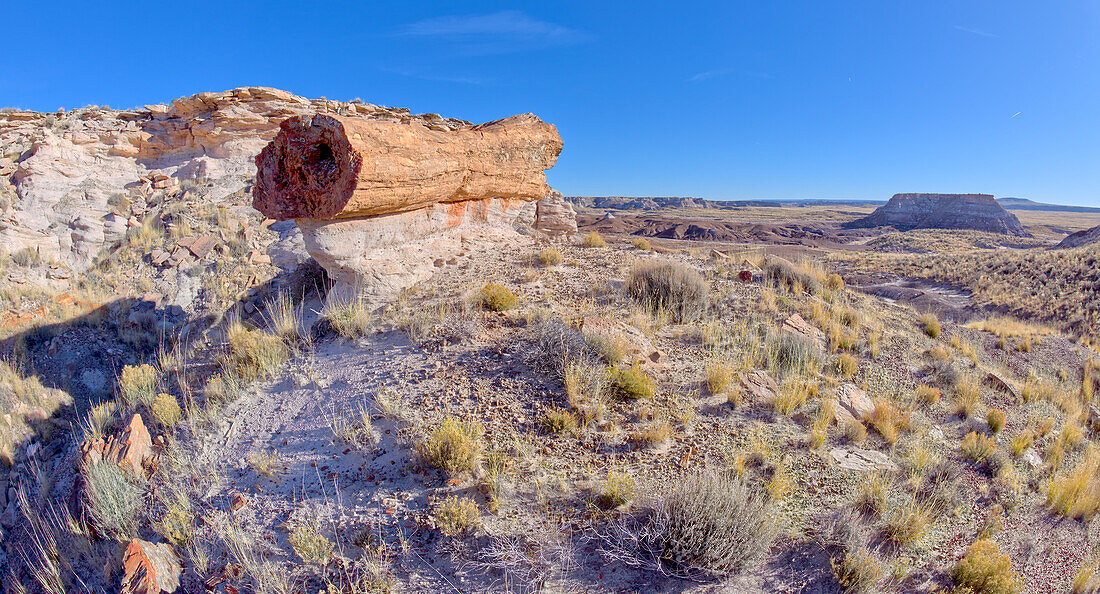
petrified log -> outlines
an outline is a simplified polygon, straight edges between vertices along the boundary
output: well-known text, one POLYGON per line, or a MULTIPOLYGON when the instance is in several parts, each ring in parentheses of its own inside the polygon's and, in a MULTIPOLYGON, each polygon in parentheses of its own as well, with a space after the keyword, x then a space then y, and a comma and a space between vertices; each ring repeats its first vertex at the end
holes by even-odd
POLYGON ((403 123, 384 120, 328 115, 296 116, 282 122, 278 136, 255 158, 258 170, 252 205, 267 217, 278 219, 301 218, 323 220, 352 218, 410 211, 436 204, 493 198, 530 201, 543 199, 550 190, 543 172, 554 165, 563 145, 556 128, 529 113, 452 131, 435 130, 416 122, 403 123))

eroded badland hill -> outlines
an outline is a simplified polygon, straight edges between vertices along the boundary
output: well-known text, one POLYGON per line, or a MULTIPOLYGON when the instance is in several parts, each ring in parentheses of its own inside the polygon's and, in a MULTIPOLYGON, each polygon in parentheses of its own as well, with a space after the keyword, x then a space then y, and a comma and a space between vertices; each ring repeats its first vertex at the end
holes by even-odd
POLYGON ((1100 506, 1097 316, 1096 244, 1053 249, 1066 235, 1100 223, 1081 213, 994 210, 985 199, 966 215, 997 228, 924 229, 878 218, 863 204, 719 205, 692 199, 565 199, 545 181, 563 146, 555 127, 528 113, 481 124, 363 103, 305 99, 272 89, 247 87, 133 110, 91 108, 48 114, 9 110, 0 114, 2 363, 0 373, 0 578, 6 592, 387 592, 391 591, 1088 592, 1098 589, 1095 515, 1100 506))

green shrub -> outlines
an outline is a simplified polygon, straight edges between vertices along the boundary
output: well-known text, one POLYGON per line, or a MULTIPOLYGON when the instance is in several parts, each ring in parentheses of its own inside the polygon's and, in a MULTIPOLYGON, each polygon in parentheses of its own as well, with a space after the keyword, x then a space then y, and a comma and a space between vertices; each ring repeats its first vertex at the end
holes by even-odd
POLYGON ((951 574, 952 578, 960 588, 967 588, 975 594, 1013 594, 1022 590, 1017 574, 1012 570, 1009 556, 1001 552, 998 546, 992 541, 983 539, 974 542, 968 549, 965 555, 958 561, 951 574))
POLYGON ((653 313, 663 313, 671 316, 677 322, 685 322, 697 319, 705 312, 709 299, 709 288, 704 278, 696 271, 682 264, 670 262, 661 262, 649 260, 637 264, 631 271, 625 285, 625 289, 628 295, 653 313))
POLYGON ((846 552, 843 557, 838 560, 834 558, 830 559, 833 573, 838 583, 846 594, 863 594, 872 591, 882 578, 884 573, 881 565, 865 547, 857 547, 854 552, 846 552))
POLYGON ((926 313, 920 317, 920 323, 925 334, 934 339, 940 337, 942 330, 940 324, 936 315, 932 313, 926 313))
POLYGON ((633 499, 636 486, 635 480, 626 473, 617 471, 610 471, 600 484, 597 491, 597 501, 600 506, 606 509, 616 508, 633 499))
POLYGON ((558 250, 551 248, 547 248, 540 251, 537 257, 542 266, 546 267, 555 266, 561 264, 563 260, 562 254, 558 250))
POLYGON ((638 365, 632 365, 629 369, 614 369, 611 374, 611 382, 613 390, 618 397, 626 400, 649 399, 655 395, 655 383, 638 365))
POLYGON ((517 302, 517 296, 509 289, 501 285, 493 283, 489 283, 483 287, 480 294, 482 307, 492 311, 504 311, 514 308, 517 302))
POLYGON ((315 562, 323 565, 333 554, 334 545, 314 527, 306 525, 295 528, 289 537, 289 541, 295 554, 306 562, 315 562))
POLYGON ((133 537, 136 533, 138 522, 138 515, 142 508, 143 503, 141 490, 136 480, 129 471, 117 465, 106 462, 85 465, 83 469, 89 513, 93 525, 99 533, 110 538, 123 542, 133 537))
POLYGON ((644 251, 651 251, 652 247, 651 243, 646 239, 642 237, 635 237, 631 242, 632 246, 637 249, 644 251))
POLYGON ((230 347, 235 372, 239 378, 248 381, 263 377, 274 372, 289 358, 290 352, 288 347, 280 337, 257 330, 247 329, 240 323, 230 325, 229 338, 230 347))
POLYGON ((557 409, 550 409, 546 411, 542 424, 545 430, 550 433, 560 433, 570 431, 576 428, 577 422, 575 415, 570 412, 557 409))
POLYGON ((685 575, 704 574, 719 576, 734 574, 752 567, 764 557, 770 549, 775 536, 775 522, 770 516, 770 499, 765 490, 757 488, 731 475, 709 473, 690 476, 676 482, 667 494, 659 499, 654 508, 651 522, 662 552, 661 558, 675 570, 685 575))
POLYGON ((583 240, 583 246, 591 248, 599 248, 606 247, 607 243, 597 231, 593 230, 586 235, 583 240))
POLYGON ((436 524, 442 533, 448 536, 454 536, 463 534, 480 525, 480 515, 477 505, 471 498, 452 495, 444 499, 436 508, 433 514, 436 524))
POLYGON ((420 445, 420 452, 428 463, 449 473, 455 473, 473 470, 479 462, 482 450, 481 438, 485 430, 479 421, 460 421, 454 417, 447 417, 420 445))
POLYGON ((817 373, 822 367, 824 355, 818 345, 812 339, 782 330, 772 330, 765 340, 765 364, 769 369, 784 373, 794 373, 811 376, 817 373))
POLYGON ((137 366, 130 365, 123 367, 118 382, 119 392, 126 404, 134 404, 135 402, 150 403, 154 398, 158 381, 158 375, 155 368, 148 364, 137 365, 137 366))
POLYGON ((176 547, 180 547, 190 542, 192 536, 194 519, 190 500, 183 492, 177 492, 166 503, 165 515, 154 525, 155 531, 176 547))
POLYGON ((154 419, 163 426, 170 429, 175 427, 182 417, 182 411, 175 397, 170 394, 164 393, 159 393, 153 400, 150 406, 150 411, 154 419))

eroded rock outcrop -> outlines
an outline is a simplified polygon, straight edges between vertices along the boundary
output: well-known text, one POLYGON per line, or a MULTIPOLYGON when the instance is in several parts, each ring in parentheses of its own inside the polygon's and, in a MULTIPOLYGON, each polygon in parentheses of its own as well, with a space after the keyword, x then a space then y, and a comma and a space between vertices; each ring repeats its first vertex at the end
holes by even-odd
POLYGON ((546 207, 536 204, 533 225, 557 233, 569 231, 568 210, 561 206, 561 194, 551 194, 543 172, 554 165, 563 145, 555 127, 528 113, 485 124, 441 130, 419 121, 403 124, 352 117, 328 116, 301 116, 285 120, 276 138, 256 157, 258 171, 252 205, 264 215, 276 219, 294 218, 302 232, 306 249, 337 283, 331 296, 357 295, 374 303, 384 302, 405 288, 430 277, 436 262, 450 258, 467 244, 492 245, 513 238, 520 223, 530 218, 530 204, 546 198, 546 207))
POLYGON ((1055 247, 1061 249, 1065 249, 1079 247, 1096 243, 1100 243, 1100 225, 1092 228, 1076 232, 1068 236, 1061 241, 1055 247))
POLYGON ((877 209, 872 214, 846 224, 847 228, 862 228, 888 226, 904 231, 919 228, 954 229, 969 229, 1018 236, 1030 236, 1017 217, 1006 210, 988 194, 946 194, 911 193, 894 195, 887 204, 877 209))
POLYGON ((282 121, 294 116, 320 114, 402 123, 414 122, 438 133, 471 126, 468 122, 431 114, 413 115, 406 109, 321 99, 311 100, 272 88, 248 87, 213 93, 201 93, 173 101, 170 105, 153 105, 128 110, 88 107, 65 112, 47 113, 7 109, 0 112, 0 250, 14 252, 29 248, 45 260, 59 262, 58 279, 85 269, 102 249, 121 239, 128 229, 138 225, 145 212, 169 198, 200 189, 206 203, 224 204, 251 185, 256 173, 254 157, 274 138, 282 121))

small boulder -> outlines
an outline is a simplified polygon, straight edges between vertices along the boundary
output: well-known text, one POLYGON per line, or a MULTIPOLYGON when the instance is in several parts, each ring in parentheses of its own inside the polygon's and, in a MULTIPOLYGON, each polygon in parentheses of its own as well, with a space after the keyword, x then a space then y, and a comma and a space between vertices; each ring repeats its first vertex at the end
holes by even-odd
POLYGON ((859 471, 868 471, 883 470, 894 471, 898 470, 898 466, 891 461, 886 455, 881 452, 853 447, 838 447, 830 450, 830 455, 842 468, 859 471))
POLYGON ((848 422, 861 420, 872 413, 874 409, 874 403, 865 391, 851 383, 844 383, 837 387, 836 394, 837 407, 835 416, 837 423, 842 425, 848 422))
POLYGON ((180 562, 169 544, 163 543, 156 544, 134 538, 125 550, 123 556, 124 576, 121 583, 120 594, 157 594, 161 592, 172 593, 178 589, 181 570, 180 562))
POLYGON ((785 320, 782 326, 783 329, 796 335, 802 336, 811 340, 817 344, 820 348, 824 348, 826 340, 825 333, 805 320, 800 314, 795 313, 785 320))
POLYGON ((754 401, 765 401, 774 400, 778 393, 779 387, 776 381, 764 371, 756 370, 745 373, 739 373, 738 377, 741 387, 749 398, 754 401))
POLYGON ((83 460, 85 464, 93 464, 103 461, 119 465, 124 468, 129 468, 139 476, 144 472, 144 464, 152 455, 152 442, 151 437, 139 414, 134 414, 129 424, 114 435, 91 442, 86 441, 82 446, 83 460))

